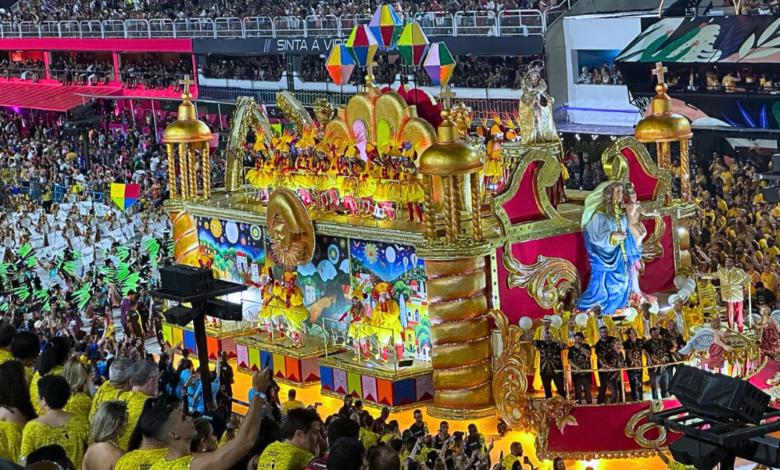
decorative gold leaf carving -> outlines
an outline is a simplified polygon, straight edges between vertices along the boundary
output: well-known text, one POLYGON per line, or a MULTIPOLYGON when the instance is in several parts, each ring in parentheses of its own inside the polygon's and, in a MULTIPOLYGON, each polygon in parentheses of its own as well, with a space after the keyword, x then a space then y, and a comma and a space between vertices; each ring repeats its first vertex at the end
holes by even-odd
POLYGON ((642 244, 642 261, 646 263, 659 258, 663 258, 664 254, 664 250, 660 240, 666 232, 666 226, 661 216, 659 215, 654 215, 653 218, 655 223, 653 232, 648 235, 642 244))
POLYGON ((578 297, 581 291, 581 284, 577 269, 570 261, 560 258, 549 258, 539 254, 535 264, 529 265, 524 265, 513 256, 511 249, 511 243, 507 242, 504 246, 502 257, 502 262, 505 268, 509 273, 507 277, 507 287, 525 288, 541 308, 549 310, 550 309, 559 314, 563 311, 570 309, 570 305, 565 305, 578 297))

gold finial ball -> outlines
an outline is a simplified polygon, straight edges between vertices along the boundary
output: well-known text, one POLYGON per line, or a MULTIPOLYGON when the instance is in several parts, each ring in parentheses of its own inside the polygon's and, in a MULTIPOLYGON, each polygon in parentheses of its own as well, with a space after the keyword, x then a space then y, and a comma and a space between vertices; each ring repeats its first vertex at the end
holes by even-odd
POLYGON ((659 95, 668 91, 668 85, 665 83, 657 83, 655 86, 655 90, 659 95))

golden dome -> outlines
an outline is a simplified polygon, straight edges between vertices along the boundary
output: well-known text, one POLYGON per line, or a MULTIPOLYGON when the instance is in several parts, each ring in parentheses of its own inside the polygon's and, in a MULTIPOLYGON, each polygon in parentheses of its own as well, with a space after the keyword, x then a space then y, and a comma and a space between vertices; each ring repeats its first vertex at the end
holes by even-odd
POLYGON ((211 132, 207 125, 201 121, 197 120, 177 120, 169 125, 165 130, 163 136, 163 142, 170 143, 177 143, 194 142, 209 141, 212 137, 211 132))
POLYGON ((691 125, 687 118, 681 115, 671 112, 672 103, 670 97, 666 94, 667 86, 665 83, 658 83, 655 88, 658 95, 652 99, 651 110, 651 114, 647 115, 637 124, 635 132, 635 137, 642 142, 652 142, 675 141, 692 138, 691 125))
POLYGON ((437 130, 439 142, 427 148, 423 153, 420 160, 419 171, 422 174, 446 176, 470 174, 479 171, 483 166, 479 153, 470 146, 458 140, 458 130, 454 123, 445 117, 445 120, 440 124, 437 130))
POLYGON ((163 136, 163 142, 168 143, 177 143, 200 142, 211 140, 212 136, 210 129, 205 123, 197 119, 197 112, 195 107, 191 102, 192 95, 189 91, 189 85, 192 83, 187 75, 181 82, 185 87, 181 96, 182 102, 178 109, 178 119, 166 127, 163 136))

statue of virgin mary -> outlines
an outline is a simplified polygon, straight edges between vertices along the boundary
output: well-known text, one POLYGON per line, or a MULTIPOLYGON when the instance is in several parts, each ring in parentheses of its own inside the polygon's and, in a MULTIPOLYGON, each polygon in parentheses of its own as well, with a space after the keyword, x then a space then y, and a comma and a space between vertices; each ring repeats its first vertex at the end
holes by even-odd
POLYGON ((585 199, 585 209, 581 221, 584 232, 584 240, 591 269, 591 275, 586 289, 575 301, 576 308, 585 311, 597 305, 601 306, 603 314, 612 315, 618 310, 628 306, 630 297, 633 291, 638 288, 638 272, 634 267, 641 257, 641 253, 628 226, 628 220, 623 207, 625 188, 622 182, 603 182, 585 199))

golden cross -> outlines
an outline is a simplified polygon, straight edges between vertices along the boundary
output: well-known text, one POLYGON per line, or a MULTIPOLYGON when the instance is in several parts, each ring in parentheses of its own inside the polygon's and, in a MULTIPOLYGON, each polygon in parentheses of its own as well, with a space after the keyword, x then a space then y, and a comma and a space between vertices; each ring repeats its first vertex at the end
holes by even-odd
POLYGON ((443 100, 444 109, 449 110, 451 107, 451 98, 454 98, 456 95, 451 89, 449 85, 444 85, 443 90, 437 97, 443 100))
POLYGON ((190 75, 185 75, 183 79, 179 81, 179 85, 180 84, 184 86, 184 93, 189 93, 189 89, 190 85, 194 85, 195 82, 191 79, 190 75))
POLYGON ((665 72, 667 72, 667 68, 663 66, 662 62, 656 62, 656 67, 657 68, 653 69, 652 74, 657 76, 658 78, 658 83, 662 84, 665 83, 664 76, 665 72))

